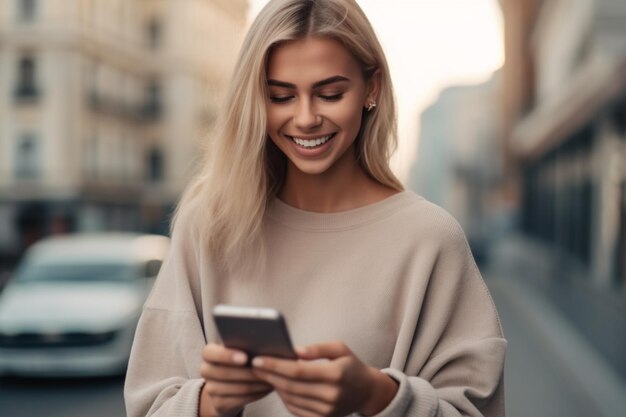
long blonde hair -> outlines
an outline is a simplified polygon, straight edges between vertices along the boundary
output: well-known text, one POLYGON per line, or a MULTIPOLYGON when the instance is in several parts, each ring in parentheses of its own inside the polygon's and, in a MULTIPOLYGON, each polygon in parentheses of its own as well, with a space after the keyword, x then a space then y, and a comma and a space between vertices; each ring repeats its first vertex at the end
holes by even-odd
POLYGON ((396 146, 397 135, 395 101, 387 63, 381 46, 366 16, 354 0, 271 0, 263 9, 253 23, 245 38, 224 105, 215 130, 209 137, 200 171, 185 190, 176 212, 175 222, 182 211, 189 212, 196 223, 194 228, 203 238, 213 256, 227 266, 237 265, 241 255, 259 238, 267 203, 276 195, 283 183, 286 172, 286 159, 267 137, 266 126, 266 65, 273 47, 281 43, 312 36, 332 38, 342 43, 360 64, 366 79, 378 70, 380 78, 380 89, 376 108, 364 116, 356 147, 357 157, 365 172, 380 183, 396 190, 403 190, 402 185, 389 168, 389 159, 396 146))

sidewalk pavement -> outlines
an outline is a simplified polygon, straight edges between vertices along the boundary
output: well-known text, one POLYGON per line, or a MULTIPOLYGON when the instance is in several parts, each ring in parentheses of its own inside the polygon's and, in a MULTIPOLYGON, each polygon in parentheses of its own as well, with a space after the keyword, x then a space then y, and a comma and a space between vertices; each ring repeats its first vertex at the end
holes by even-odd
POLYGON ((508 417, 530 416, 534 417, 583 416, 604 417, 626 416, 626 383, 619 375, 565 316, 529 281, 533 274, 549 273, 550 267, 521 236, 511 236, 498 242, 490 256, 491 261, 482 271, 497 306, 506 338, 509 342, 505 370, 505 386, 508 417))

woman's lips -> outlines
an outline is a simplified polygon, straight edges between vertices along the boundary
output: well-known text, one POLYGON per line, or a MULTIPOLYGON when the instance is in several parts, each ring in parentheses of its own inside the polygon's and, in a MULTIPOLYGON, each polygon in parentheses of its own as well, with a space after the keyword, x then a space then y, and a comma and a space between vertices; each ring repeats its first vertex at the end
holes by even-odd
POLYGON ((313 138, 306 138, 286 135, 294 142, 298 145, 307 149, 314 148, 318 146, 322 145, 332 139, 334 133, 330 134, 313 138))
POLYGON ((301 138, 301 137, 285 135, 289 140, 296 152, 300 155, 306 157, 314 157, 323 154, 331 145, 336 135, 336 132, 328 135, 320 136, 313 138, 301 138))

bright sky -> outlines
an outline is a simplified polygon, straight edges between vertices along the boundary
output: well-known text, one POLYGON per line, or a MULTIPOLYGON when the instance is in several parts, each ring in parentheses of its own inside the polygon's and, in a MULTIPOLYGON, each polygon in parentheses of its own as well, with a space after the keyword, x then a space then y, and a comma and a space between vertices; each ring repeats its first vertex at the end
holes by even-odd
MULTIPOLYGON (((399 108, 399 145, 392 162, 392 167, 401 180, 406 181, 418 148, 419 113, 434 101, 441 90, 449 85, 479 83, 484 81, 504 63, 502 15, 497 0, 357 0, 372 24, 386 53, 396 91, 399 108)), ((268 0, 249 0, 251 21, 268 0)))

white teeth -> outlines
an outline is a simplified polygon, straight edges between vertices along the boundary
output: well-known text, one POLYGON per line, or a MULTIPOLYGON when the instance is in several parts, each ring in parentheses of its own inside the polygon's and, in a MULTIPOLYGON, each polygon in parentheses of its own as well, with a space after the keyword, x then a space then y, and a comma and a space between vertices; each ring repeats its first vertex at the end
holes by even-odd
POLYGON ((311 148, 325 143, 334 135, 330 134, 332 135, 328 135, 321 138, 311 140, 307 140, 295 137, 292 137, 292 140, 297 144, 304 147, 311 148))

